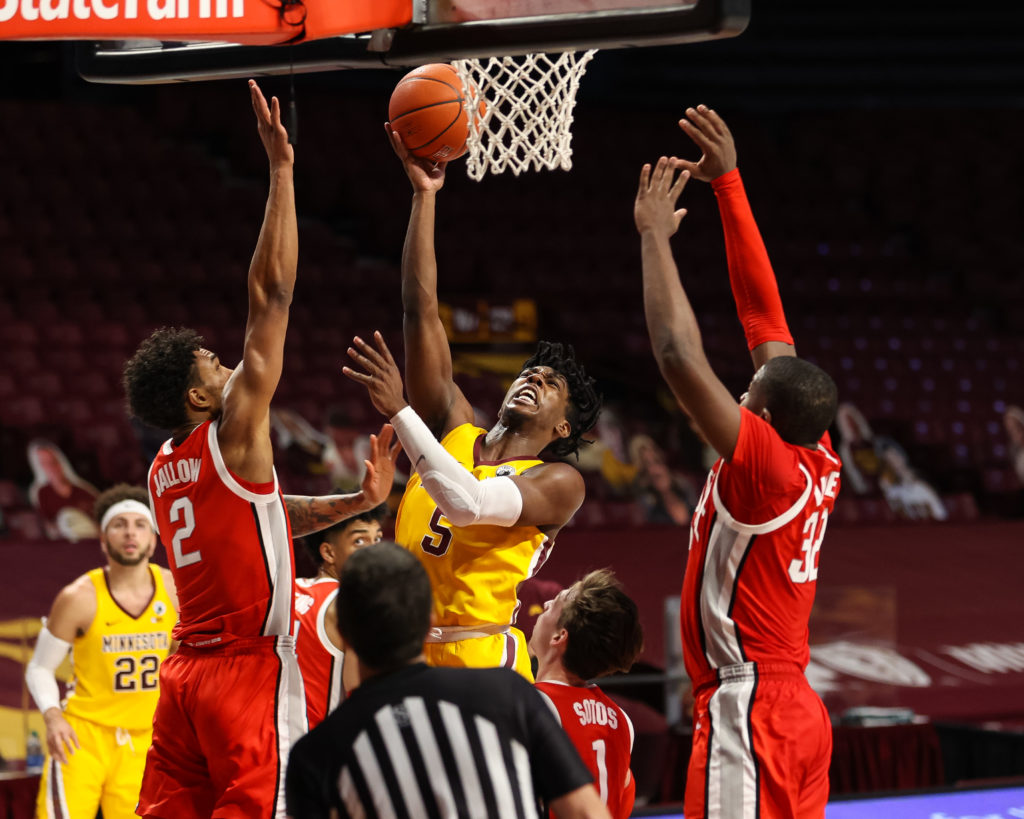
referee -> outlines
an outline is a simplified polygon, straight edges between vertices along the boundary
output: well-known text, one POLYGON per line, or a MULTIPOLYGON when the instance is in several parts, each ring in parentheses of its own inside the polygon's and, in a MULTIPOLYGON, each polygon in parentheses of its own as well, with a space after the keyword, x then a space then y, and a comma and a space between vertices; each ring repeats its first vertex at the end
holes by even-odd
POLYGON ((422 648, 429 626, 432 592, 426 573, 414 556, 396 544, 380 543, 362 550, 350 557, 340 583, 337 607, 339 629, 345 642, 357 656, 362 684, 324 722, 294 745, 287 770, 287 808, 292 819, 339 817, 467 817, 539 817, 548 806, 562 819, 610 816, 591 783, 591 775, 535 690, 519 674, 503 669, 430 668, 423 663, 422 648))

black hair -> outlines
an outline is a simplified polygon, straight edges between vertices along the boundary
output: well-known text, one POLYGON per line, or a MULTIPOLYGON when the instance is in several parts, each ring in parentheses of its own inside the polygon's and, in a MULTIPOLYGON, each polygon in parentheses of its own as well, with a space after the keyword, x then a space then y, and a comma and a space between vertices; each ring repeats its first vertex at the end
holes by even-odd
POLYGON ((395 543, 383 541, 357 551, 348 561, 340 579, 336 606, 339 630, 343 638, 363 663, 375 671, 390 671, 406 664, 421 653, 429 627, 432 604, 432 589, 426 572, 415 556, 395 543))
POLYGON ((204 347, 204 339, 197 331, 187 328, 164 328, 157 330, 140 344, 134 355, 125 364, 122 377, 130 414, 149 425, 166 431, 172 431, 187 423, 186 394, 196 377, 195 352, 204 347))
POLYGON ((137 501, 149 508, 150 504, 149 493, 145 488, 125 483, 119 483, 101 492, 94 501, 93 512, 94 519, 98 524, 109 509, 115 504, 125 500, 132 500, 137 501))
POLYGON ((558 626, 567 630, 568 639, 562 662, 566 669, 581 679, 588 680, 619 671, 628 672, 643 648, 643 633, 636 604, 623 590, 619 582, 610 570, 605 569, 591 572, 572 587, 572 594, 566 597, 559 619, 558 626))
POLYGON ((566 379, 569 393, 567 417, 571 430, 569 436, 552 442, 547 448, 554 456, 562 457, 579 452, 582 435, 594 427, 601 409, 602 397, 595 388, 596 380, 587 376, 584 368, 576 359, 572 345, 543 341, 538 342, 537 350, 522 366, 521 371, 540 366, 549 367, 566 379))
POLYGON ((771 414, 771 424, 783 440, 793 445, 806 445, 816 443, 833 422, 838 407, 838 394, 835 382, 824 370, 805 360, 790 356, 781 356, 770 359, 764 366, 759 384, 763 392, 764 404, 771 414))
POLYGON ((387 503, 381 503, 380 505, 357 515, 345 519, 325 529, 306 536, 302 538, 303 545, 317 566, 323 564, 323 559, 320 553, 320 546, 324 540, 336 535, 340 535, 357 522, 375 522, 381 525, 388 513, 387 503))

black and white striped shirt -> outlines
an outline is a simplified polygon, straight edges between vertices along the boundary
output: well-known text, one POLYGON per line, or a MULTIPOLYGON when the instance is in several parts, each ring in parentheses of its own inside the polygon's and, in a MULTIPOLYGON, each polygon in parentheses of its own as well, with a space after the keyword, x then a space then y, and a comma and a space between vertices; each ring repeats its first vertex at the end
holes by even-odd
POLYGON ((368 680, 318 727, 296 744, 291 754, 287 774, 287 807, 292 819, 329 817, 332 807, 342 817, 439 817, 516 819, 542 816, 540 806, 593 781, 586 766, 533 687, 516 673, 502 669, 431 668, 418 664, 368 680))

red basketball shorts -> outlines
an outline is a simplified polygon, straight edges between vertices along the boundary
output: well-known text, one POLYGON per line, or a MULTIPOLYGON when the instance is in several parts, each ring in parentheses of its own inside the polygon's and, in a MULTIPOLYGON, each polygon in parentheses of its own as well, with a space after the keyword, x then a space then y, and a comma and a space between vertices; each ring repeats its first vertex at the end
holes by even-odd
POLYGON ((687 819, 822 819, 829 792, 828 773, 832 747, 831 725, 826 708, 796 664, 745 664, 719 669, 719 679, 695 684, 693 748, 687 777, 684 812, 687 819))
POLYGON ((154 718, 153 743, 148 753, 137 814, 164 819, 190 819, 194 817, 218 817, 236 819, 272 819, 285 816, 283 786, 288 750, 305 730, 305 708, 292 637, 268 637, 234 641, 215 649, 198 649, 182 646, 161 665, 160 696, 154 718))

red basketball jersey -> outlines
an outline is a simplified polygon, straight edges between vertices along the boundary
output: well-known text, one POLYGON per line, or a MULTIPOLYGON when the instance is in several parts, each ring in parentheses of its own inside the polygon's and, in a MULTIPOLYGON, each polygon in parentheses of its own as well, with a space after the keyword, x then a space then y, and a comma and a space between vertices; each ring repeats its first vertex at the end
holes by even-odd
POLYGON ((625 712, 596 686, 573 686, 553 681, 538 681, 535 686, 547 701, 593 776, 594 784, 614 819, 627 819, 632 811, 635 795, 635 783, 630 770, 630 764, 634 735, 633 726, 625 712))
POLYGON ((689 554, 682 592, 681 614, 684 657, 688 673, 695 681, 707 677, 714 669, 750 662, 807 664, 809 659, 808 622, 814 598, 820 548, 840 484, 840 461, 833 451, 827 432, 814 450, 785 443, 765 420, 741 407, 740 433, 731 461, 720 460, 712 467, 691 521, 689 554))
POLYGON ((342 676, 344 653, 332 643, 325 629, 325 618, 331 602, 335 600, 338 592, 338 581, 332 577, 322 578, 300 578, 296 580, 295 602, 298 631, 296 638, 296 648, 299 666, 305 689, 307 715, 309 730, 317 726, 344 698, 342 676))
POLYGON ((217 422, 203 422, 178 446, 165 442, 150 468, 148 483, 155 520, 167 552, 180 603, 179 621, 172 636, 193 647, 219 645, 236 638, 291 635, 294 569, 288 516, 276 481, 256 485, 232 475, 225 464, 217 440, 217 422))

